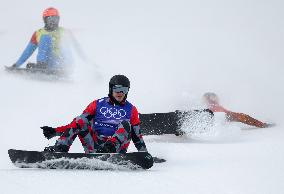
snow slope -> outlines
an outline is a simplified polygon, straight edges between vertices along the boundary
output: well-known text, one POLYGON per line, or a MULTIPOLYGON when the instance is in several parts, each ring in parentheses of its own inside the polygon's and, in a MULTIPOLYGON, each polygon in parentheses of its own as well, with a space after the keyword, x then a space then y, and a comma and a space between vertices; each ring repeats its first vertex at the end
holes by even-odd
MULTIPOLYGON (((284 93, 282 85, 284 81, 283 55, 284 43, 283 2, 279 0, 262 1, 248 0, 233 1, 217 0, 188 1, 182 0, 171 1, 151 0, 138 1, 122 0, 96 1, 86 0, 82 2, 66 0, 59 1, 11 0, 1 2, 0 48, 2 69, 0 73, 1 100, 0 105, 1 131, 2 138, 0 142, 0 193, 88 193, 92 192, 101 193, 214 193, 251 194, 284 193, 284 158, 283 103, 284 93), (92 100, 106 95, 108 91, 108 81, 111 76, 119 73, 127 75, 132 82, 128 100, 135 104, 141 113, 164 112, 179 109, 188 109, 200 106, 200 96, 207 91, 214 91, 219 94, 225 107, 232 110, 246 113, 261 120, 277 123, 277 127, 266 129, 255 129, 244 125, 222 123, 221 117, 213 133, 205 137, 145 136, 148 149, 153 155, 167 158, 167 163, 156 165, 149 171, 89 171, 18 169, 11 164, 6 151, 10 148, 41 150, 48 144, 52 145, 55 140, 48 141, 43 137, 40 126, 45 125, 56 126, 66 124, 79 114, 92 100), (75 73, 71 81, 63 82, 55 82, 39 81, 11 75, 4 72, 4 65, 13 65, 26 45, 34 30, 42 26, 41 11, 48 6, 55 6, 61 11, 61 26, 71 29, 88 58, 88 62, 76 59, 75 73)), ((76 141, 71 151, 82 151, 80 144, 76 141)), ((136 150, 131 143, 130 151, 136 150)))

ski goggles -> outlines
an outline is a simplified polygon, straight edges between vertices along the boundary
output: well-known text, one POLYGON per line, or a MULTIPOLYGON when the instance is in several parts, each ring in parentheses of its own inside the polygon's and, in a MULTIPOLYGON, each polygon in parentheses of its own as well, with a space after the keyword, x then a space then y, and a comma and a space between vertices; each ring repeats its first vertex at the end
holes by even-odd
POLYGON ((112 87, 112 91, 118 93, 123 92, 121 93, 127 94, 129 90, 129 87, 125 87, 121 85, 116 85, 112 87))

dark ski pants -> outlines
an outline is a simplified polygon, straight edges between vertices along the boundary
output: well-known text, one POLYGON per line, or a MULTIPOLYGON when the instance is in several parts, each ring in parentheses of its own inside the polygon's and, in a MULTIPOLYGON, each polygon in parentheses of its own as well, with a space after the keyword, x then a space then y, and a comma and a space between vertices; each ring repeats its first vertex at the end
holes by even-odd
POLYGON ((122 121, 118 126, 117 130, 115 131, 114 135, 110 136, 98 136, 97 133, 92 130, 91 123, 89 122, 85 123, 81 125, 76 128, 68 128, 60 137, 56 142, 55 146, 64 145, 70 147, 78 135, 78 137, 79 137, 85 152, 86 153, 94 153, 101 149, 105 144, 106 142, 110 143, 111 142, 114 146, 117 153, 126 153, 128 147, 130 143, 131 137, 131 126, 129 122, 127 121, 122 121))

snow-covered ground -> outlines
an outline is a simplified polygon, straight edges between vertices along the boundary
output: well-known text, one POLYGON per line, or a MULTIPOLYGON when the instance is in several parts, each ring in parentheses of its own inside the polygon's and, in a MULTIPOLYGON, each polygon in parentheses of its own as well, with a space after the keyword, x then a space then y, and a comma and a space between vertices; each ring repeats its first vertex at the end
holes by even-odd
MULTIPOLYGON (((177 0, 173 1, 151 0, 138 1, 124 0, 95 1, 91 0, 79 1, 62 0, 58 1, 15 0, 5 1, 1 0, 0 48, 1 56, 0 87, 1 91, 0 112, 1 124, 0 159, 0 194, 29 193, 140 193, 186 193, 275 194, 284 193, 284 137, 283 122, 284 92, 283 88, 284 78, 283 58, 284 42, 283 1, 277 0, 239 0, 193 1, 177 0), (79 114, 91 100, 107 95, 108 89, 108 81, 111 76, 118 73, 127 75, 132 82, 128 100, 133 102, 141 113, 172 111, 178 109, 188 109, 200 106, 200 97, 204 92, 211 91, 218 93, 225 107, 232 110, 246 113, 261 120, 277 123, 276 127, 265 129, 255 129, 244 125, 222 123, 222 117, 218 117, 216 126, 209 134, 198 137, 152 136, 145 137, 148 150, 154 155, 167 159, 167 163, 157 164, 148 171, 102 171, 19 169, 11 164, 7 152, 10 148, 41 150, 48 144, 52 145, 55 140, 48 141, 43 136, 40 127, 44 125, 55 126, 66 124, 79 114), (41 12, 45 7, 54 6, 60 10, 62 26, 71 29, 88 58, 88 62, 77 59, 73 81, 61 82, 38 81, 22 77, 18 77, 4 72, 4 65, 12 65, 18 58, 34 31, 42 26, 41 12)), ((72 152, 84 151, 77 141, 72 148, 72 152)), ((136 150, 131 143, 130 151, 136 150)))

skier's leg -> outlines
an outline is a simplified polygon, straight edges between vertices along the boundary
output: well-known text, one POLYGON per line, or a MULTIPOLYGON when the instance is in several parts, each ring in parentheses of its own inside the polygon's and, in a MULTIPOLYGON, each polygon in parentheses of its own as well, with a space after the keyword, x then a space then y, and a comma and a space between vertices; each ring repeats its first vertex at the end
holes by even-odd
POLYGON ((118 126, 117 130, 116 130, 114 135, 106 142, 107 146, 110 146, 109 143, 113 143, 112 144, 114 147, 115 148, 111 150, 114 151, 118 153, 126 153, 129 145, 130 144, 131 136, 131 126, 129 122, 127 121, 122 121, 118 126))
POLYGON ((39 68, 44 68, 44 69, 48 67, 48 63, 49 64, 52 57, 52 40, 51 36, 47 35, 42 35, 39 41, 38 46, 37 62, 36 67, 39 68))
POLYGON ((89 125, 87 126, 88 130, 84 130, 79 133, 78 136, 84 149, 85 153, 91 153, 95 152, 99 149, 101 148, 99 144, 103 144, 102 143, 98 138, 97 134, 93 131, 91 125, 89 125))

